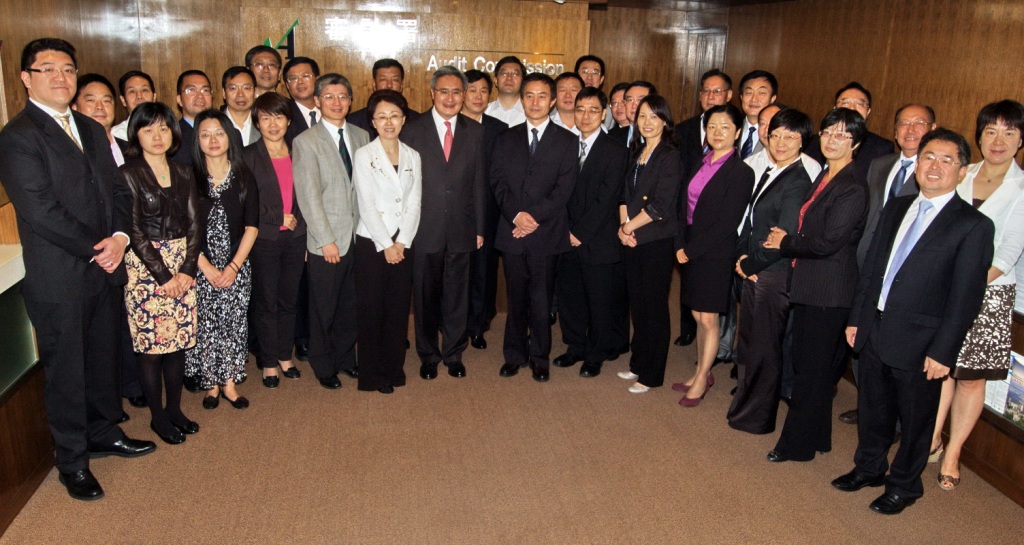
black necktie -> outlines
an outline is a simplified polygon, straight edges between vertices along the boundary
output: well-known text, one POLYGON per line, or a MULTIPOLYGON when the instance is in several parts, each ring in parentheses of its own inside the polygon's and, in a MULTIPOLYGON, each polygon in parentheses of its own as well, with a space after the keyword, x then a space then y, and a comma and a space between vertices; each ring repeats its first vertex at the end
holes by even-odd
POLYGON ((760 179, 750 199, 746 215, 747 217, 747 222, 752 224, 752 211, 757 198, 765 187, 769 179, 772 168, 770 165, 766 169, 760 179))
POLYGON ((530 151, 531 157, 536 150, 539 141, 538 136, 539 132, 537 128, 531 128, 533 136, 532 140, 530 143, 530 151))
POLYGON ((338 128, 339 140, 339 150, 348 175, 351 180, 352 174, 352 162, 344 141, 344 128, 338 128))
POLYGON ((310 122, 310 127, 314 126, 317 122, 317 116, 316 111, 311 111, 309 112, 310 122))
POLYGON ((756 137, 755 132, 757 127, 751 127, 748 131, 748 136, 741 149, 741 159, 745 159, 749 157, 753 151, 753 139, 756 137))

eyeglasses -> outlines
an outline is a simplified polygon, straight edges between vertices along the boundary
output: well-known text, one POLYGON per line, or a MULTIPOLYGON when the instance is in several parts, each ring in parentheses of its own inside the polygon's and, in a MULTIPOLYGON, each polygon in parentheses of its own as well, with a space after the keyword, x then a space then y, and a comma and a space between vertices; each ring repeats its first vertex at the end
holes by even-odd
POLYGON ((522 77, 522 72, 517 70, 503 70, 498 73, 498 77, 522 77))
POLYGON ((336 100, 341 101, 350 101, 351 97, 346 94, 341 94, 337 95, 329 93, 326 93, 319 96, 321 101, 332 101, 336 100))
POLYGON ((70 78, 76 77, 79 69, 71 67, 57 68, 49 67, 45 67, 40 69, 32 68, 27 68, 26 71, 31 72, 39 73, 48 78, 52 78, 57 76, 57 74, 63 74, 65 77, 70 78))
POLYGON ((797 135, 781 135, 773 133, 768 136, 769 140, 776 141, 776 142, 780 141, 786 143, 786 144, 795 143, 801 140, 801 136, 797 135))
POLYGON ((821 131, 818 136, 823 140, 827 139, 831 139, 841 143, 845 142, 853 138, 852 134, 839 132, 821 131))
POLYGON ((705 96, 709 95, 717 97, 725 94, 728 90, 718 88, 716 89, 701 89, 700 94, 705 96))
POLYGON ((212 95, 212 90, 208 87, 197 87, 191 86, 186 88, 182 92, 182 94, 189 96, 197 94, 212 95))
POLYGON ((919 121, 901 121, 897 122, 896 126, 900 129, 913 128, 917 129, 927 127, 932 123, 925 121, 919 121))
POLYGON ((252 64, 251 68, 258 70, 279 69, 280 65, 275 63, 261 62, 257 62, 252 64))
POLYGON ((375 115, 373 118, 374 122, 382 124, 388 122, 395 123, 399 120, 405 117, 403 114, 383 114, 375 115))
POLYGON ((939 156, 932 152, 929 152, 919 156, 919 161, 922 165, 927 163, 928 164, 939 162, 943 167, 948 167, 961 164, 952 157, 947 155, 939 156))
POLYGON ((448 98, 449 96, 457 98, 463 95, 463 89, 451 89, 443 88, 441 89, 432 89, 437 93, 444 98, 448 98))
POLYGON ((579 115, 600 115, 602 110, 596 107, 592 107, 588 108, 583 106, 575 108, 575 113, 579 115))
POLYGON ((224 89, 227 91, 232 93, 241 90, 247 92, 253 91, 255 87, 251 84, 244 84, 240 85, 234 84, 230 84, 224 89))
POLYGON ((313 80, 314 78, 313 74, 307 72, 301 74, 295 75, 291 75, 286 78, 286 83, 292 83, 296 82, 300 79, 304 80, 309 81, 313 80))
POLYGON ((579 69, 579 73, 582 75, 591 75, 600 76, 602 72, 598 69, 587 68, 579 69))
POLYGON ((869 108, 869 104, 866 100, 860 99, 843 98, 836 102, 836 108, 846 108, 853 109, 856 107, 865 108, 869 108))

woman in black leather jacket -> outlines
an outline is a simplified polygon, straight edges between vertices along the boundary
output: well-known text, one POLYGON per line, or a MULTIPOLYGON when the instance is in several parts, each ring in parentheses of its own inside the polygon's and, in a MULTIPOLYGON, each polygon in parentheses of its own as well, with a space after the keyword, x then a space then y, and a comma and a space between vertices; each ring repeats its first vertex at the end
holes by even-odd
POLYGON ((179 126, 171 109, 162 103, 144 103, 134 110, 128 126, 129 142, 125 164, 120 168, 133 194, 131 251, 125 255, 129 279, 124 291, 134 349, 138 353, 143 388, 152 416, 151 428, 167 444, 179 444, 185 440, 185 433, 196 433, 200 427, 182 413, 180 406, 185 360, 184 350, 196 344, 196 295, 194 284, 201 240, 196 185, 190 168, 166 159, 180 144, 179 126), (162 386, 166 391, 166 404, 162 403, 162 386))

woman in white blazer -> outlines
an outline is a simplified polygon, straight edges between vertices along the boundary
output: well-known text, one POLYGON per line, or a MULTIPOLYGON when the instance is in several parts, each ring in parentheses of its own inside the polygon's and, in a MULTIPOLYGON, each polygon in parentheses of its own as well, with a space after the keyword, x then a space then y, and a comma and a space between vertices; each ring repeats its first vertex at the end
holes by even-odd
POLYGON ((371 94, 367 108, 371 122, 380 136, 356 151, 353 164, 353 177, 360 217, 356 230, 355 257, 355 279, 357 291, 358 331, 359 390, 393 393, 394 388, 405 384, 404 364, 412 281, 412 253, 405 253, 414 239, 419 226, 422 186, 420 157, 416 151, 398 140, 405 121, 404 111, 408 104, 401 94, 391 90, 382 90, 371 94))
POLYGON ((976 142, 984 160, 969 166, 966 176, 957 189, 959 196, 990 218, 995 225, 994 252, 988 275, 988 284, 982 309, 968 333, 955 366, 944 384, 933 436, 930 462, 941 461, 937 479, 940 487, 947 491, 955 488, 960 482, 959 460, 962 447, 977 421, 983 408, 987 380, 1004 380, 1010 365, 1011 318, 1016 290, 1015 268, 1024 249, 1024 171, 1015 163, 1015 157, 1024 144, 1024 106, 1009 99, 983 106, 977 117, 976 142), (941 433, 947 414, 950 419, 950 442, 943 449, 941 433))

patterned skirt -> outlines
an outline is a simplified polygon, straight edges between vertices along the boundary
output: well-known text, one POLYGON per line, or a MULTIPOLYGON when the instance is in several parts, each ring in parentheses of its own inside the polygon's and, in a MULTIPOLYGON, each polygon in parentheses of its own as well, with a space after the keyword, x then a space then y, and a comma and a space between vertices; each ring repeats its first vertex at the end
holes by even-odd
MULTIPOLYGON (((190 287, 180 298, 171 298, 157 293, 158 283, 134 251, 128 251, 125 255, 128 277, 128 282, 125 288, 125 301, 134 351, 143 354, 166 354, 189 348, 196 344, 196 289, 190 287)), ((169 269, 175 274, 184 261, 186 253, 186 238, 151 242, 169 269)))
POLYGON ((1016 289, 1015 284, 1009 285, 987 285, 981 310, 967 334, 955 367, 951 375, 956 379, 975 380, 979 379, 992 380, 1005 380, 1010 365, 1011 321, 1016 289))

